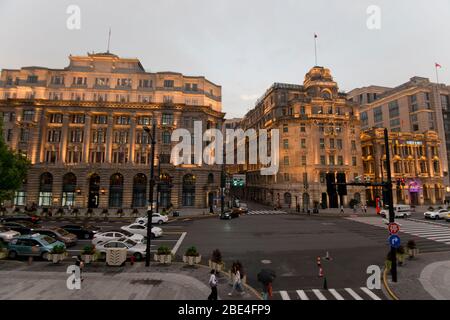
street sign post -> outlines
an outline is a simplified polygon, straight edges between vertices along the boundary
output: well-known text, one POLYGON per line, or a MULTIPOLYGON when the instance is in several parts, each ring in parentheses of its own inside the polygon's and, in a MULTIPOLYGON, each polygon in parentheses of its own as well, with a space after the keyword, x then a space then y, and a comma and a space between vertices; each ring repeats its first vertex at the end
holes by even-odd
POLYGON ((400 242, 400 237, 396 235, 391 235, 388 239, 388 241, 391 247, 396 249, 400 247, 401 241, 400 242))
POLYGON ((389 232, 392 236, 392 234, 397 234, 400 230, 400 226, 396 223, 395 222, 393 223, 389 223, 388 228, 389 232))

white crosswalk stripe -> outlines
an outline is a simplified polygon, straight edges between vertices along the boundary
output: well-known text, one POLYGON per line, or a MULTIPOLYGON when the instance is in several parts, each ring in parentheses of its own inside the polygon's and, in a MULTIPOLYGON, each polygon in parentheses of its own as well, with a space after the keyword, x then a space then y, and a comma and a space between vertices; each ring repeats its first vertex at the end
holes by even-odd
MULTIPOLYGON (((450 228, 442 224, 442 226, 425 222, 421 222, 417 220, 396 220, 400 226, 400 232, 401 232, 431 240, 444 243, 446 244, 450 244, 450 228)), ((380 227, 387 229, 387 226, 380 217, 350 217, 346 219, 358 222, 380 227)))
POLYGON ((274 215, 287 214, 287 212, 278 210, 249 210, 247 213, 247 215, 274 215))
POLYGON ((275 291, 274 294, 274 299, 291 300, 359 300, 384 300, 381 290, 373 291, 365 287, 361 287, 357 288, 331 289, 326 290, 322 289, 297 290, 289 291, 285 290, 275 291), (381 295, 380 297, 377 293, 381 295))

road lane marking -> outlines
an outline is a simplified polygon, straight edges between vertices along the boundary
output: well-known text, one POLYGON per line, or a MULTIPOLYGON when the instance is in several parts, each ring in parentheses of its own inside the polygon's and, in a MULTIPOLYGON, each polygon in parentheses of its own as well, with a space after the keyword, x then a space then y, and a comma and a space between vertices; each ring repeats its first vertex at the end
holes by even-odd
POLYGON ((334 289, 330 289, 328 290, 336 299, 337 300, 346 300, 334 289))
POLYGON ((182 234, 175 245, 171 252, 174 256, 175 255, 181 244, 187 234, 187 232, 183 232, 182 234))
POLYGON ((305 292, 303 291, 305 290, 296 290, 297 293, 301 300, 309 300, 309 299, 305 292))
POLYGON ((365 287, 361 287, 361 290, 365 292, 368 295, 374 300, 381 300, 377 295, 367 288, 365 287))
POLYGON ((363 300, 357 293, 350 288, 345 288, 346 291, 356 300, 363 300))
POLYGON ((288 291, 279 291, 280 294, 283 300, 291 300, 287 292, 288 291))
POLYGON ((321 290, 316 289, 312 289, 312 292, 317 296, 319 300, 327 300, 327 298, 319 291, 321 290))

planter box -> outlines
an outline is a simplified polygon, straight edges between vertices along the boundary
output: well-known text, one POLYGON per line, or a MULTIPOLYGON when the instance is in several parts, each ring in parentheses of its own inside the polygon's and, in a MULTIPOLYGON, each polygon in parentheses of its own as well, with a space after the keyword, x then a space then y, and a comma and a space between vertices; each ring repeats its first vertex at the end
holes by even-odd
POLYGON ((106 252, 106 264, 109 266, 119 266, 123 265, 126 261, 127 257, 127 249, 125 248, 108 248, 106 252))
POLYGON ((197 255, 199 256, 183 256, 183 262, 188 264, 189 265, 199 264, 201 261, 201 255, 197 255))
POLYGON ((162 264, 170 264, 172 261, 172 254, 165 255, 165 254, 162 255, 154 254, 154 261, 158 262, 162 264))
POLYGON ((87 264, 88 264, 97 260, 97 256, 94 254, 82 254, 81 257, 82 261, 87 264))
POLYGON ((59 262, 64 260, 67 255, 67 252, 59 254, 53 254, 49 253, 48 256, 48 261, 51 261, 55 264, 59 263, 59 262))
POLYGON ((223 262, 219 263, 214 262, 210 260, 208 261, 209 263, 209 267, 212 269, 216 270, 218 272, 223 271, 224 267, 224 263, 223 262))

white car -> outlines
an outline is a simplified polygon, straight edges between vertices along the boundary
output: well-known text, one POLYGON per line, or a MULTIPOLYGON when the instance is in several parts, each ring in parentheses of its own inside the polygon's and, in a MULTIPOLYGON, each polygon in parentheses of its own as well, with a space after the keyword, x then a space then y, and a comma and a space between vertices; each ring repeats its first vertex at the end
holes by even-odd
POLYGON ((2 241, 6 243, 11 241, 14 237, 17 237, 21 235, 19 232, 11 230, 3 226, 0 226, 0 241, 2 241))
POLYGON ((142 242, 144 236, 139 234, 131 233, 127 232, 124 230, 122 231, 109 231, 101 233, 94 234, 92 241, 92 243, 94 246, 100 243, 105 243, 112 240, 116 240, 124 237, 132 240, 136 242, 142 242))
MULTIPOLYGON (((167 223, 168 219, 168 216, 166 215, 162 215, 158 213, 153 213, 152 216, 152 224, 158 224, 160 225, 164 223, 167 223)), ((142 217, 137 218, 135 222, 141 224, 147 224, 148 220, 148 216, 144 216, 142 217)))
MULTIPOLYGON (((133 223, 133 224, 126 226, 121 227, 121 229, 130 232, 130 233, 139 234, 145 237, 147 236, 147 225, 145 224, 133 223)), ((162 236, 163 232, 161 228, 157 227, 152 227, 151 230, 151 235, 156 238, 162 236)))
POLYGON ((146 256, 146 245, 142 243, 134 241, 128 238, 124 237, 116 240, 112 240, 104 243, 100 243, 95 246, 96 251, 100 253, 101 256, 105 257, 108 248, 127 248, 127 256, 135 256, 136 260, 140 260, 146 256))
POLYGON ((441 219, 445 219, 449 213, 450 212, 446 209, 437 209, 439 210, 429 211, 428 211, 424 213, 424 217, 427 219, 436 219, 434 220, 441 219))

